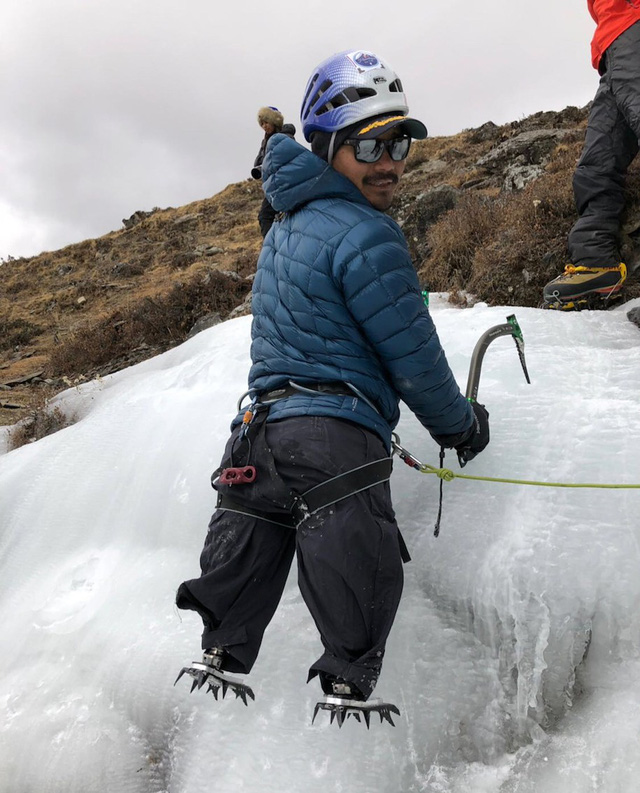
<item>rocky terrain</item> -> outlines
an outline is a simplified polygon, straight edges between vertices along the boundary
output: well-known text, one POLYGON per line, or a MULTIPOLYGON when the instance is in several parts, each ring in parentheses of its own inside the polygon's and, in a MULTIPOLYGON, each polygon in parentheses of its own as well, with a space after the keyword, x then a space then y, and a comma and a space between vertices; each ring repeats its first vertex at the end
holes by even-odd
MULTIPOLYGON (((257 215, 262 196, 260 183, 250 180, 230 185, 217 195, 177 208, 141 210, 123 221, 123 227, 104 236, 30 258, 14 259, 0 263, 0 425, 35 417, 52 395, 76 383, 112 372, 162 352, 208 324, 250 311, 250 289, 261 244, 257 215)), ((403 227, 421 281, 433 291, 449 291, 453 301, 462 306, 476 300, 505 305, 538 306, 543 284, 561 272, 567 260, 566 235, 576 217, 570 180, 584 140, 587 109, 569 108, 559 112, 542 112, 501 127, 489 122, 476 129, 414 143, 392 214, 403 227)), ((632 267, 638 257, 634 233, 640 224, 640 174, 635 165, 629 176, 624 258, 632 267)), ((628 297, 640 295, 640 286, 630 283, 628 297)))

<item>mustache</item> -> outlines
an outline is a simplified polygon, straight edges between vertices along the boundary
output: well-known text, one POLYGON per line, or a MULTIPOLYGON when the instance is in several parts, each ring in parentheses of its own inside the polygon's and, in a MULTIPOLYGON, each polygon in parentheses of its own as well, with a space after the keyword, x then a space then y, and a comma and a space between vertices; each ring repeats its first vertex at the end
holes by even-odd
POLYGON ((399 178, 395 171, 381 171, 374 174, 363 177, 363 185, 372 184, 376 182, 380 179, 390 180, 394 184, 398 184, 399 178))

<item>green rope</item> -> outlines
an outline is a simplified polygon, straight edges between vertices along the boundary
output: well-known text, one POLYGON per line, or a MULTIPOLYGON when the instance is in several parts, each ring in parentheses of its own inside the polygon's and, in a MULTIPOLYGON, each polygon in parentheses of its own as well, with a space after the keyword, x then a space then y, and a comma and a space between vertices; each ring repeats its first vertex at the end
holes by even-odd
POLYGON ((445 468, 438 468, 425 463, 418 469, 421 473, 430 474, 435 474, 441 479, 445 481, 451 481, 455 478, 498 483, 503 483, 547 487, 582 488, 619 489, 640 489, 640 484, 608 484, 586 483, 568 483, 548 482, 501 478, 466 475, 456 473, 449 469, 445 468))

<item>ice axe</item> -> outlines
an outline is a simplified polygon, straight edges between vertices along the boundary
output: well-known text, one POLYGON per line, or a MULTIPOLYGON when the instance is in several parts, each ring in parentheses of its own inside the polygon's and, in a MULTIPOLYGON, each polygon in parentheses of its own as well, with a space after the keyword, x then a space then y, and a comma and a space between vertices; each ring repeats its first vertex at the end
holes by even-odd
MULTIPOLYGON (((471 403, 476 403, 483 359, 489 344, 500 336, 511 335, 515 342, 519 358, 527 383, 531 383, 526 364, 524 350, 524 341, 523 334, 515 315, 507 316, 507 322, 490 328, 481 336, 475 346, 471 359, 465 397, 471 403)), ((459 466, 464 467, 469 460, 465 451, 458 451, 459 466)))

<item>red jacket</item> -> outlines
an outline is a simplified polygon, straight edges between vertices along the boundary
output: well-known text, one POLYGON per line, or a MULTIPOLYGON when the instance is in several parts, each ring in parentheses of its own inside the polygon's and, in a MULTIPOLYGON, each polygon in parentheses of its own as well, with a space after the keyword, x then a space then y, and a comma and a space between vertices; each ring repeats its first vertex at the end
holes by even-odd
POLYGON ((587 0, 589 10, 597 26, 591 45, 593 67, 597 69, 603 53, 616 38, 630 26, 640 19, 640 0, 587 0))

